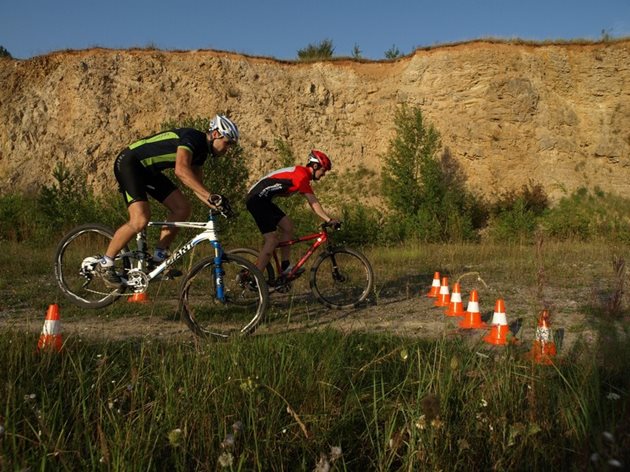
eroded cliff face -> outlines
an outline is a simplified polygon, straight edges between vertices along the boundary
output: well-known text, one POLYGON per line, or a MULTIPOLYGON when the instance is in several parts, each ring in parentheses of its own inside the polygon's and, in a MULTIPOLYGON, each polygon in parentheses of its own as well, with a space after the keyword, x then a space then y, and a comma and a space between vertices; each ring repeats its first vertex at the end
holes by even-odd
POLYGON ((142 136, 156 132, 164 121, 226 112, 239 124, 253 179, 276 164, 275 139, 286 141, 298 156, 305 156, 310 148, 320 148, 333 156, 336 172, 354 171, 363 165, 379 174, 383 156, 394 133, 393 116, 401 103, 422 108, 425 118, 440 131, 443 146, 465 173, 470 189, 490 197, 504 190, 517 189, 531 180, 542 184, 553 198, 585 184, 630 197, 630 41, 583 44, 512 44, 481 41, 422 50, 393 62, 360 62, 341 60, 303 64, 211 51, 166 52, 151 50, 93 50, 59 52, 25 61, 0 59, 0 193, 27 191, 52 182, 51 171, 57 162, 84 170, 95 189, 109 191, 114 188, 112 161, 122 147, 142 136))

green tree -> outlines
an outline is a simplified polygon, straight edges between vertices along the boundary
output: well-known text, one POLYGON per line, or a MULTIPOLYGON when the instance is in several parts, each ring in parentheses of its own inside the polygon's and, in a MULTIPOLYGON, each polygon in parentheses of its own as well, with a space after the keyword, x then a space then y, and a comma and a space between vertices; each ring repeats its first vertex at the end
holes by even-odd
POLYGON ((359 44, 355 44, 352 51, 351 56, 352 58, 357 59, 361 59, 362 57, 362 52, 358 45, 359 44))
POLYGON ((6 57, 7 58, 12 58, 12 56, 8 50, 2 46, 0 44, 0 58, 6 57))
POLYGON ((327 59, 332 58, 334 50, 333 44, 332 40, 328 39, 323 39, 320 43, 316 44, 308 44, 305 48, 298 50, 297 54, 300 61, 305 61, 327 59))
POLYGON ((439 167, 436 157, 440 144, 439 134, 433 126, 425 123, 420 109, 409 109, 403 106, 397 112, 394 120, 396 135, 390 142, 389 154, 384 157, 384 165, 382 175, 382 183, 383 195, 392 210, 406 214, 416 214, 425 203, 433 198, 431 194, 435 193, 435 185, 426 185, 432 181, 436 181, 439 174, 439 167))
POLYGON ((395 44, 391 46, 391 48, 386 51, 385 52, 385 58, 390 59, 395 59, 402 56, 402 54, 395 44))
POLYGON ((396 135, 390 142, 389 151, 383 158, 382 185, 383 197, 395 216, 389 222, 396 227, 388 231, 402 239, 413 237, 429 241, 468 240, 476 237, 475 230, 485 223, 487 215, 480 200, 465 189, 465 179, 456 162, 446 150, 438 157, 441 146, 439 132, 430 124, 425 122, 421 110, 417 108, 408 109, 404 106, 397 111, 395 118, 396 135))

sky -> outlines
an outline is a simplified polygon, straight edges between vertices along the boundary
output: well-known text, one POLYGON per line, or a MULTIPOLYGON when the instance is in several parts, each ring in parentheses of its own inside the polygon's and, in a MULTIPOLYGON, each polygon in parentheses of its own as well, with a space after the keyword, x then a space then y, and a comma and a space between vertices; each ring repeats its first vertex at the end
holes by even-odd
POLYGON ((212 49, 287 60, 297 59, 297 50, 328 40, 332 42, 335 56, 351 56, 357 47, 361 57, 368 59, 384 59, 386 52, 397 50, 402 54, 408 54, 419 48, 484 38, 513 39, 540 41, 613 38, 630 37, 630 0, 307 0, 77 0, 0 0, 0 43, 14 58, 25 59, 59 50, 98 47, 117 49, 154 47, 164 50, 212 49))

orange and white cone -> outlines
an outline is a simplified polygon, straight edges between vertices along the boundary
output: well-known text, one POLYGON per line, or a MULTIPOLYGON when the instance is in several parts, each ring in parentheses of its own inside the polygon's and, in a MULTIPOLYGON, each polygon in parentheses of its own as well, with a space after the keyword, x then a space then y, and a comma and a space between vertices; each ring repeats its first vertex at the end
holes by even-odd
POLYGON ((504 301, 503 299, 496 299, 495 308, 491 324, 491 330, 489 334, 483 338, 486 343, 497 345, 504 345, 508 344, 507 337, 510 328, 508 327, 504 301))
POLYGON ((127 298, 128 303, 146 303, 149 301, 148 294, 145 292, 141 292, 139 293, 135 293, 127 298))
POLYGON ((472 290, 469 299, 467 310, 464 315, 465 318, 459 323, 459 327, 463 329, 476 329, 488 327, 481 319, 481 316, 479 303, 479 299, 477 290, 472 290))
POLYGON ((430 289, 426 296, 430 298, 437 298, 439 294, 440 286, 440 274, 439 272, 435 272, 433 278, 432 284, 430 289))
POLYGON ((539 317, 535 339, 532 348, 529 353, 529 355, 533 361, 539 364, 551 365, 553 363, 552 358, 556 356, 557 352, 550 323, 550 316, 548 310, 543 310, 539 317))
POLYGON ((53 350, 57 352, 61 352, 63 343, 61 332, 59 313, 59 308, 57 304, 51 304, 48 308, 44 324, 37 346, 37 351, 46 350, 53 350))
POLYGON ((448 278, 443 276, 438 296, 434 303, 434 307, 448 307, 450 300, 450 294, 448 284, 448 278))
POLYGON ((453 287, 453 290, 447 310, 445 310, 445 315, 450 317, 463 316, 465 313, 461 296, 460 283, 456 282, 453 287))

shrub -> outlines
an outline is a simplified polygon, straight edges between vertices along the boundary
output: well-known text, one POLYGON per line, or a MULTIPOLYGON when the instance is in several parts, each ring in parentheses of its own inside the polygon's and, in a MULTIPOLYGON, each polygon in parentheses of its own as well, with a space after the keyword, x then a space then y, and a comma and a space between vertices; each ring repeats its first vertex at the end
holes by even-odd
POLYGON ((556 206, 544 214, 541 221, 546 233, 552 238, 560 240, 579 240, 584 241, 596 239, 625 242, 630 242, 630 199, 604 192, 596 187, 592 192, 585 188, 580 188, 570 195, 561 199, 556 206))
POLYGON ((511 191, 503 193, 490 207, 491 221, 488 232, 493 241, 514 242, 531 242, 534 237, 540 218, 549 207, 549 199, 541 184, 536 184, 530 181, 527 185, 523 185, 520 191, 511 191))
POLYGON ((309 44, 304 48, 297 51, 298 58, 302 61, 310 61, 317 60, 328 59, 332 58, 334 50, 333 43, 331 39, 326 39, 317 44, 309 44))
POLYGON ((392 45, 392 47, 386 51, 385 52, 384 54, 386 59, 395 59, 402 56, 403 55, 400 51, 396 46, 397 45, 392 45))
POLYGON ((11 59, 12 57, 12 56, 8 50, 2 46, 0 46, 0 58, 7 58, 11 59))
POLYGON ((441 158, 436 157, 440 146, 440 137, 436 129, 424 121, 421 110, 417 108, 409 109, 403 107, 397 111, 395 118, 396 135, 390 142, 388 153, 383 157, 382 184, 383 197, 392 211, 398 215, 399 221, 393 221, 397 228, 393 233, 405 238, 417 238, 424 241, 470 240, 476 238, 476 230, 485 223, 487 212, 479 198, 469 193, 465 188, 465 178, 456 161, 452 158, 448 149, 443 152, 441 158))

